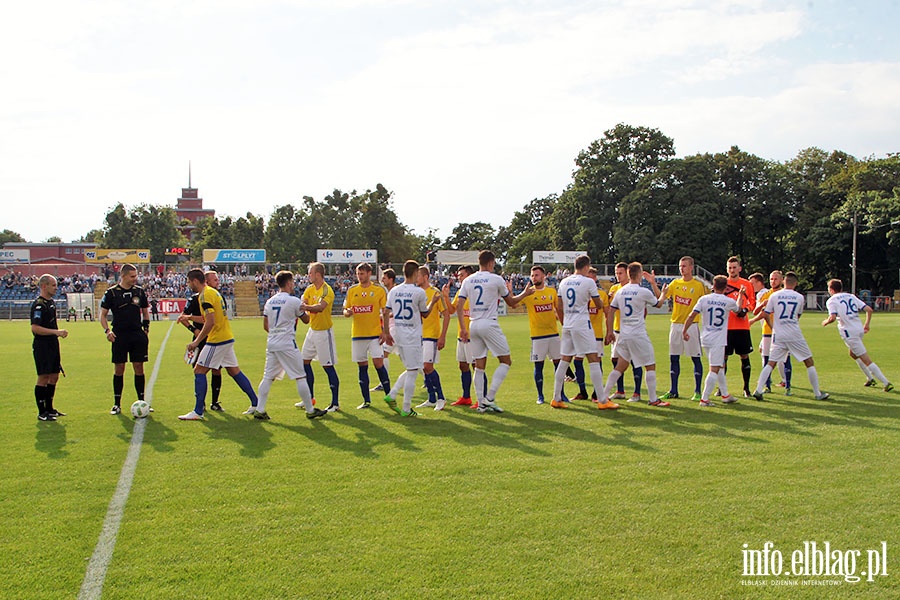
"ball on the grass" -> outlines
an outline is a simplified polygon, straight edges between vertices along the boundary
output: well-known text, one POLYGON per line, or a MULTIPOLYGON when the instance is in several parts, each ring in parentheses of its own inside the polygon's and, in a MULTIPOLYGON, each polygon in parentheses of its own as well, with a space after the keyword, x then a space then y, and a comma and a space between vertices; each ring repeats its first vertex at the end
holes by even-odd
POLYGON ((143 400, 139 400, 134 402, 131 406, 131 412, 134 418, 143 418, 147 417, 150 413, 150 407, 149 403, 143 400))

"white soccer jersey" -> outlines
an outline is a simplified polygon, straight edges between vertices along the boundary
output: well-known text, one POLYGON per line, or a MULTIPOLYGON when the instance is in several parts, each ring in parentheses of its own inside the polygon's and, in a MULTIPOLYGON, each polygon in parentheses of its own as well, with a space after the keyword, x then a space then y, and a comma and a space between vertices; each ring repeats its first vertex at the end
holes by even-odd
POLYGON ((498 304, 501 298, 505 298, 509 293, 503 278, 496 274, 484 271, 480 271, 465 278, 458 294, 458 298, 469 299, 470 320, 498 320, 498 304))
POLYGON ((566 278, 559 283, 558 297, 562 302, 564 316, 563 329, 585 329, 590 327, 590 320, 589 305, 593 298, 600 297, 596 282, 592 279, 579 274, 575 274, 566 278))
POLYGON ((394 340, 396 346, 417 346, 421 349, 422 341, 422 313, 426 311, 428 307, 427 297, 425 291, 412 283, 405 283, 393 287, 388 295, 387 306, 392 312, 394 323, 394 340))
POLYGON ((302 301, 297 297, 283 292, 279 292, 267 301, 264 308, 264 316, 268 318, 269 329, 267 343, 267 350, 278 351, 296 349, 296 321, 304 312, 301 308, 302 301))
POLYGON ((773 343, 804 340, 799 324, 799 319, 803 309, 804 297, 794 290, 782 289, 770 296, 764 310, 772 315, 773 343))
POLYGON ((652 291, 637 284, 629 283, 618 290, 611 302, 611 306, 619 310, 620 322, 619 333, 626 338, 641 335, 646 335, 645 311, 650 306, 655 306, 658 301, 652 291))
POLYGON ((739 310, 735 300, 723 294, 713 293, 700 298, 693 310, 701 316, 702 329, 700 337, 701 345, 708 348, 727 345, 728 311, 735 312, 739 310))
POLYGON ((843 337, 862 337, 864 330, 864 326, 859 317, 859 312, 865 309, 866 304, 853 294, 843 292, 832 295, 827 301, 826 304, 829 314, 837 316, 838 327, 841 332, 843 337))
POLYGON ((762 298, 769 290, 768 288, 763 287, 763 288, 759 290, 756 294, 756 300, 757 304, 761 304, 762 298))

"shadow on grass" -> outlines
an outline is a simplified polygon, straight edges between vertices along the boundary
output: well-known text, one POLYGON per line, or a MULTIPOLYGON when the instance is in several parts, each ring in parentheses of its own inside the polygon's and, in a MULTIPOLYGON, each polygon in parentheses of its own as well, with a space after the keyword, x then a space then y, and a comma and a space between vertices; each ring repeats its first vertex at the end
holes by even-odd
POLYGON ((67 443, 67 437, 66 426, 59 421, 53 422, 47 422, 37 421, 37 426, 35 442, 35 449, 46 454, 48 458, 55 459, 59 459, 68 457, 70 453, 66 448, 67 443))
MULTIPOLYGON (((415 441, 396 434, 367 418, 362 418, 342 407, 341 413, 333 413, 319 419, 308 420, 302 410, 297 410, 297 418, 303 420, 299 423, 289 424, 274 420, 268 421, 269 425, 280 427, 305 437, 311 441, 329 448, 349 452, 361 458, 375 458, 379 456, 377 450, 378 446, 392 446, 400 450, 415 452, 422 451, 415 441), (338 435, 338 431, 348 427, 357 430, 353 440, 338 435)), ((373 407, 366 410, 368 415, 384 416, 390 418, 397 415, 391 410, 373 407)))
MULTIPOLYGON (((158 452, 170 452, 174 450, 172 443, 178 439, 177 433, 162 422, 156 419, 155 420, 152 415, 146 418, 146 424, 142 443, 151 446, 158 452)), ((137 420, 131 417, 121 414, 116 417, 122 426, 124 431, 117 435, 125 444, 130 444, 132 439, 134 428, 137 424, 137 420)))
POLYGON ((211 439, 231 441, 241 445, 240 455, 251 458, 261 458, 267 452, 275 447, 271 432, 260 425, 264 422, 259 421, 248 415, 233 415, 227 412, 206 411, 204 420, 200 422, 208 429, 208 435, 211 439))

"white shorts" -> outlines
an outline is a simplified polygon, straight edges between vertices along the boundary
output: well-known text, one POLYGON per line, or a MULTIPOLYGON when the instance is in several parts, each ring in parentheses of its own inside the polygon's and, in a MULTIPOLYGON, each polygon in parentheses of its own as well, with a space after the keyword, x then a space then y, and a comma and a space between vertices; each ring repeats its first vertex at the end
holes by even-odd
POLYGON ((548 358, 554 361, 561 359, 561 344, 559 335, 537 338, 532 338, 531 343, 531 362, 541 362, 548 358))
POLYGON ((655 364, 655 356, 653 346, 648 336, 643 336, 636 338, 624 339, 620 337, 617 344, 618 357, 631 362, 634 368, 642 367, 655 364))
POLYGON ((234 350, 234 340, 217 344, 208 343, 203 347, 197 360, 196 364, 211 369, 216 369, 239 366, 234 350))
POLYGON ((669 337, 669 355, 697 357, 701 356, 701 348, 699 330, 696 321, 687 329, 691 339, 687 341, 683 340, 684 323, 671 323, 669 337))
POLYGON ((459 363, 463 363, 470 364, 474 362, 471 353, 471 347, 469 342, 464 342, 461 340, 457 339, 456 358, 459 363))
POLYGON ((776 340, 773 336, 773 341, 771 353, 769 357, 769 362, 779 363, 784 361, 788 354, 793 355, 798 361, 804 361, 812 357, 811 351, 805 339, 793 340, 783 342, 776 340))
POLYGON ((761 355, 765 356, 769 356, 771 352, 772 338, 771 334, 764 334, 760 342, 759 350, 761 355))
MULTIPOLYGON (((604 339, 597 339, 597 351, 598 357, 605 357, 604 350, 604 339)), ((585 357, 582 355, 576 355, 576 358, 582 359, 585 357)))
POLYGON ((437 340, 429 339, 423 339, 422 343, 423 353, 423 360, 425 363, 438 364, 440 359, 440 353, 438 349, 438 344, 437 340))
POLYGON ((620 332, 614 331, 615 338, 611 345, 611 358, 614 362, 619 356, 617 349, 620 332))
POLYGON ((510 355, 510 349, 507 340, 496 320, 479 319, 471 321, 470 326, 470 339, 469 343, 473 359, 477 360, 486 357, 489 350, 495 357, 506 356, 510 355))
POLYGON ((421 370, 423 367, 423 349, 421 345, 411 346, 397 346, 396 347, 402 363, 407 370, 412 370, 416 369, 421 370))
POLYGON ((846 334, 842 334, 841 338, 850 351, 856 356, 859 357, 867 353, 867 351, 860 336, 853 336, 847 337, 846 334))
POLYGON ((319 361, 322 366, 332 366, 337 364, 336 349, 334 335, 332 329, 324 330, 315 330, 309 329, 302 345, 302 357, 304 361, 315 359, 319 361))
POLYGON ((371 338, 369 339, 355 339, 351 340, 351 357, 353 362, 358 363, 367 362, 369 357, 383 359, 383 348, 378 338, 371 338))
POLYGON ((561 353, 565 356, 584 356, 587 354, 596 352, 597 342, 593 330, 589 328, 581 329, 569 329, 563 328, 561 336, 561 353))
POLYGON ((722 367, 725 363, 725 345, 721 345, 719 346, 713 346, 709 347, 705 346, 703 348, 707 356, 708 362, 710 367, 716 366, 717 367, 722 367))
POLYGON ((302 356, 299 349, 294 348, 289 350, 285 350, 273 351, 267 350, 263 379, 275 380, 281 378, 284 373, 292 379, 300 379, 306 377, 302 356))

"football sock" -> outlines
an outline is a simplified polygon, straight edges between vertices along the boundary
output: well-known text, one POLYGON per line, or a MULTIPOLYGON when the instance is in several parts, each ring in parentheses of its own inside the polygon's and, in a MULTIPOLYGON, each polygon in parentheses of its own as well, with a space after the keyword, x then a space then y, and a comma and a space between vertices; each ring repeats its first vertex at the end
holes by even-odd
MULTIPOLYGON (((751 374, 751 362, 749 357, 745 358, 741 358, 741 371, 743 379, 744 385, 744 390, 749 390, 749 386, 751 374)), ((771 368, 768 373, 771 374, 771 368)))
POLYGON ((504 363, 500 363, 493 374, 489 391, 487 393, 487 400, 494 401, 501 385, 506 377, 510 369, 510 365, 504 363))
POLYGON ((670 378, 671 382, 670 391, 677 396, 678 393, 678 381, 680 374, 680 355, 670 355, 670 378))
POLYGON ((486 380, 485 371, 476 367, 474 371, 474 378, 476 397, 479 403, 485 398, 486 392, 486 380))
POLYGON ((789 355, 784 362, 785 370, 785 377, 786 387, 791 388, 792 372, 792 363, 789 355))
POLYGON ((391 386, 389 376, 387 360, 385 359, 384 363, 382 367, 376 367, 376 372, 379 378, 383 390, 390 390, 391 386))
POLYGON ((54 409, 53 405, 53 401, 55 394, 56 384, 52 384, 48 383, 46 387, 45 398, 46 408, 48 412, 52 412, 54 409))
MULTIPOLYGON (((873 376, 880 381, 885 386, 889 384, 889 382, 880 369, 873 361, 868 367, 873 376)), ((50 408, 52 411, 52 392, 51 395, 51 404, 50 408)), ((51 388, 52 386, 48 384, 48 388, 51 388)))
POLYGON ((639 395, 640 394, 643 378, 644 371, 642 367, 636 367, 632 364, 633 371, 634 381, 635 386, 634 393, 639 395))
POLYGON ((754 393, 762 393, 765 382, 771 373, 773 369, 771 365, 767 364, 763 369, 758 380, 756 388, 754 393))
POLYGON ((45 398, 46 386, 41 386, 35 385, 34 391, 36 403, 39 413, 39 414, 43 414, 47 411, 45 398))
POLYGON ((411 404, 412 398, 415 393, 416 382, 418 373, 417 368, 412 370, 407 370, 404 385, 404 395, 402 409, 405 412, 411 412, 411 404))
POLYGON ((116 406, 121 406, 121 399, 124 386, 124 375, 114 375, 113 380, 114 402, 116 406))
POLYGON ((328 377, 332 398, 331 405, 335 406, 339 405, 339 381, 335 366, 327 366, 323 367, 328 377))
POLYGON ((585 380, 584 360, 577 358, 573 360, 573 364, 576 382, 579 387, 579 392, 584 395, 587 395, 585 380))
POLYGON ((648 369, 645 375, 649 398, 652 401, 657 400, 656 379, 656 369, 650 370, 648 369))
POLYGON ((815 366, 811 366, 807 368, 807 374, 813 391, 816 396, 820 395, 819 381, 817 373, 815 366))
POLYGON ((314 375, 311 363, 304 363, 304 371, 306 375, 306 382, 310 392, 310 397, 315 397, 314 390, 314 375))
POLYGON ((533 376, 539 399, 544 397, 543 388, 544 379, 543 378, 543 373, 544 361, 537 361, 533 363, 533 376))
POLYGON ((423 378, 425 383, 428 399, 427 397, 428 402, 432 403, 436 403, 436 393, 433 382, 432 373, 423 373, 423 378))
POLYGON ((561 400, 561 397, 564 386, 566 375, 570 367, 570 363, 561 359, 556 368, 554 376, 554 387, 552 400, 561 400))
POLYGON ((696 357, 692 357, 692 361, 694 366, 695 393, 701 393, 701 386, 703 379, 703 367, 701 358, 698 356, 696 357))
POLYGON ((705 384, 702 393, 701 398, 706 401, 708 401, 718 379, 717 374, 710 371, 707 376, 705 380, 705 384))
MULTIPOLYGON (((621 381, 621 374, 617 369, 613 369, 607 378, 606 384, 604 390, 603 399, 598 398, 601 402, 605 402, 609 397, 613 387, 619 382, 621 381)), ((624 387, 621 388, 624 390, 624 387)))
POLYGON ((198 415, 202 415, 204 411, 205 399, 207 392, 207 382, 206 375, 204 374, 195 373, 195 407, 194 412, 198 415))
POLYGON ((438 399, 445 399, 440 378, 439 374, 436 369, 432 373, 433 385, 438 399))
MULTIPOLYGON (((251 402, 252 406, 256 407, 258 403, 258 398, 252 387, 252 384, 243 372, 239 371, 236 375, 232 376, 234 380, 242 391, 247 395, 251 402)), ((205 382, 205 375, 204 380, 205 382)))
MULTIPOLYGON (((624 380, 621 376, 617 379, 616 388, 617 392, 624 395, 624 380)), ((618 359, 613 360, 612 370, 615 372, 618 359)))
POLYGON ((303 378, 296 380, 297 391, 304 405, 306 412, 310 413, 314 412, 314 408, 312 404, 312 399, 309 392, 309 388, 303 378))
POLYGON ((364 403, 370 403, 369 381, 368 364, 364 365, 358 365, 358 381, 364 403))
POLYGON ((387 394, 389 397, 396 399, 397 396, 400 390, 404 388, 404 383, 407 376, 407 371, 404 370, 399 376, 397 380, 393 386, 387 394))
POLYGON ((222 386, 222 379, 221 372, 217 373, 213 372, 211 376, 211 380, 212 402, 217 404, 222 386))
POLYGON ((386 371, 390 369, 389 368, 390 362, 388 357, 386 355, 383 359, 383 366, 386 371))
POLYGON ((602 365, 600 361, 596 362, 590 362, 589 366, 591 381, 595 392, 603 386, 604 382, 603 378, 602 365))
MULTIPOLYGON (((763 363, 763 369, 767 363, 768 364, 769 360, 769 356, 765 354, 762 358, 763 360, 762 365, 763 363)), ((766 382, 766 386, 767 388, 771 388, 771 374, 770 376, 766 382)))
POLYGON ((273 380, 265 378, 263 378, 258 387, 258 398, 257 409, 261 412, 265 412, 269 393, 273 380))
POLYGON ((565 376, 570 378, 572 379, 576 379, 576 375, 570 366, 567 370, 565 374, 565 376))
POLYGON ((718 386, 722 397, 725 397, 729 395, 728 392, 727 378, 724 369, 720 369, 717 375, 718 386))
POLYGON ((862 360, 861 358, 857 358, 855 362, 856 362, 859 367, 868 380, 873 379, 871 370, 862 360))
POLYGON ((471 398, 472 373, 471 370, 461 371, 461 379, 463 398, 471 398))
POLYGON ((137 375, 136 373, 134 376, 134 384, 137 395, 138 400, 144 400, 145 384, 145 375, 143 374, 137 375))

